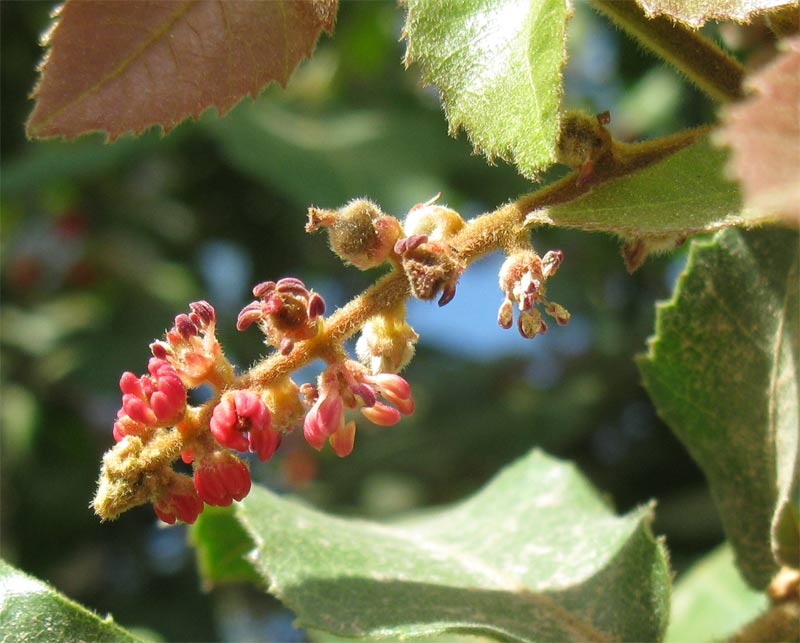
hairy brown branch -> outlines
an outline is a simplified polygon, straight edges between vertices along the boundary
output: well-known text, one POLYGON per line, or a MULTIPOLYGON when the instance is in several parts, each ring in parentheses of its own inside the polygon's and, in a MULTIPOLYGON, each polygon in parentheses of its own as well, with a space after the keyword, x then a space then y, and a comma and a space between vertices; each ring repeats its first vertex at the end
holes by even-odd
POLYGON ((648 18, 635 0, 591 0, 592 5, 621 28, 672 65, 715 101, 728 102, 743 98, 742 81, 744 77, 744 68, 738 61, 700 33, 662 16, 648 18))

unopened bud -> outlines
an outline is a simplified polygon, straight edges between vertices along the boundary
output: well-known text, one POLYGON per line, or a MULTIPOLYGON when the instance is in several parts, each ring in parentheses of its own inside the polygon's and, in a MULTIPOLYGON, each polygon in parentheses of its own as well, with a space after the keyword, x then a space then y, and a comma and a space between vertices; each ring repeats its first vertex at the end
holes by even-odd
POLYGON ((350 202, 339 210, 328 210, 309 207, 306 231, 311 232, 323 227, 328 229, 331 249, 344 261, 364 270, 378 266, 388 259, 392 252, 396 241, 400 238, 402 231, 399 221, 394 217, 384 214, 377 205, 365 199, 357 199, 350 202))

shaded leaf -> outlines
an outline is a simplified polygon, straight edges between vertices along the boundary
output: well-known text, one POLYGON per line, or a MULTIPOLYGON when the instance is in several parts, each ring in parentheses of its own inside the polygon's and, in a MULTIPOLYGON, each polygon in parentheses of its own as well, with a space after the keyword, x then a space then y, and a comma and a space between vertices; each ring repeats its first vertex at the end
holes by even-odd
POLYGON ((800 224, 800 109, 800 36, 783 42, 787 50, 770 64, 747 79, 746 86, 756 93, 740 103, 728 107, 723 114, 723 125, 718 135, 718 142, 731 147, 730 169, 732 174, 741 181, 746 206, 763 213, 787 218, 800 224))
POLYGON ((645 384, 659 412, 706 473, 726 531, 736 554, 737 563, 747 581, 758 590, 765 587, 777 568, 771 549, 772 520, 782 520, 782 499, 797 481, 798 417, 798 234, 780 228, 749 231, 727 230, 715 236, 713 241, 693 244, 686 270, 679 281, 673 299, 658 308, 655 336, 650 340, 648 355, 638 358, 645 384))
POLYGON ((255 2, 244 0, 213 2, 209 0, 129 0, 122 2, 103 0, 67 0, 43 42, 50 47, 41 66, 41 76, 32 94, 37 102, 26 126, 29 137, 73 136, 93 131, 105 131, 111 141, 129 130, 138 133, 155 123, 167 131, 189 116, 196 117, 212 105, 222 115, 248 94, 254 96, 268 83, 275 80, 283 86, 300 60, 310 55, 322 30, 331 31, 335 16, 336 0, 255 2))
POLYGON ((663 15, 698 29, 709 20, 731 20, 742 23, 748 22, 757 14, 779 7, 790 6, 793 2, 785 0, 636 0, 649 17, 663 15))
POLYGON ((408 43, 405 61, 407 65, 418 61, 422 67, 424 80, 440 90, 452 134, 463 126, 474 145, 491 159, 498 157, 517 165, 522 174, 531 177, 554 162, 559 126, 559 113, 562 90, 562 69, 565 59, 565 30, 570 11, 566 0, 534 0, 527 2, 512 0, 460 0, 448 2, 433 0, 409 0, 405 33, 408 43))
POLYGON ((580 198, 530 214, 529 221, 583 229, 616 233, 626 240, 626 260, 630 269, 638 267, 649 253, 671 250, 687 236, 737 225, 760 223, 769 217, 742 209, 738 186, 724 177, 724 167, 727 156, 725 151, 713 146, 706 136, 697 142, 657 163, 629 175, 602 183, 580 198))
POLYGON ((342 636, 402 638, 460 632, 518 641, 551 640, 658 640, 664 631, 668 610, 669 572, 663 548, 650 535, 651 507, 642 507, 621 518, 613 515, 595 491, 574 469, 536 451, 504 470, 480 492, 455 506, 426 513, 423 517, 390 525, 333 517, 255 487, 237 513, 258 546, 252 558, 274 594, 296 612, 302 625, 342 636))
POLYGON ((85 641, 117 643, 141 641, 116 624, 110 616, 103 619, 59 593, 46 584, 16 569, 0 559, 0 639, 6 643, 51 643, 55 641, 85 641))
POLYGON ((731 547, 725 544, 702 558, 678 579, 673 592, 670 622, 665 639, 666 643, 680 643, 724 640, 727 636, 756 617, 768 607, 768 600, 765 594, 751 589, 742 579, 735 566, 731 547))
POLYGON ((253 541, 234 516, 232 507, 227 508, 207 506, 190 529, 190 541, 195 549, 199 571, 205 582, 212 585, 217 583, 242 581, 260 584, 262 579, 245 556, 254 546, 253 541))

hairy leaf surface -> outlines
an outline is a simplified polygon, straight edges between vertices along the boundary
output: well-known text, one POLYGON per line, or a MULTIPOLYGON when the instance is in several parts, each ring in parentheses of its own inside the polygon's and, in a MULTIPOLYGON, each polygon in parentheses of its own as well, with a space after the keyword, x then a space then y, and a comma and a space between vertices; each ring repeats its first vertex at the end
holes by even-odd
POLYGON ((91 641, 99 643, 133 643, 141 641, 116 624, 110 616, 103 619, 59 593, 46 584, 16 569, 0 559, 0 640, 9 643, 51 643, 55 641, 91 641))
POLYGON ((742 210, 740 193, 735 183, 724 178, 724 168, 727 154, 710 143, 706 136, 697 142, 657 163, 629 175, 600 184, 582 197, 531 215, 531 219, 560 226, 617 233, 626 236, 686 235, 717 230, 730 226, 757 223, 767 218, 760 214, 742 210))
POLYGON ((731 173, 741 181, 746 206, 755 210, 789 219, 800 224, 800 112, 800 36, 783 42, 787 50, 769 65, 746 80, 746 85, 756 93, 739 104, 728 107, 724 113, 722 126, 718 141, 733 148, 730 163, 731 173))
POLYGON ((59 136, 71 137, 93 131, 105 131, 111 141, 129 130, 137 133, 154 124, 168 131, 189 116, 196 117, 212 105, 222 115, 248 94, 254 96, 268 83, 275 80, 283 86, 300 60, 310 55, 322 30, 331 31, 335 17, 336 1, 278 0, 269 2, 192 0, 84 0, 68 0, 60 9, 56 22, 43 40, 50 47, 41 66, 41 76, 32 94, 37 102, 27 124, 27 135, 37 138, 59 136))
POLYGON ((668 610, 669 572, 663 548, 650 534, 651 507, 642 507, 623 517, 616 517, 575 469, 536 451, 505 469, 479 493, 452 507, 433 511, 413 520, 389 525, 330 516, 255 487, 237 513, 258 547, 251 558, 275 595, 296 612, 302 625, 342 636, 371 637, 414 637, 456 631, 519 641, 552 640, 565 641, 658 640, 664 632, 668 610))
POLYGON ((517 165, 522 174, 532 177, 553 162, 559 129, 559 111, 562 92, 562 69, 565 59, 565 32, 570 10, 566 0, 532 0, 526 3, 515 0, 456 0, 445 2, 437 0, 409 0, 405 34, 408 40, 406 64, 417 62, 422 66, 424 80, 440 90, 452 134, 463 127, 476 147, 491 159, 498 157, 517 165))
POLYGON ((685 274, 680 277, 673 300, 658 307, 655 337, 651 338, 648 354, 638 359, 644 382, 660 413, 703 469, 707 477, 740 569, 752 587, 764 588, 777 568, 771 547, 781 552, 797 542, 797 508, 791 492, 798 477, 798 365, 799 331, 798 234, 781 228, 748 231, 728 230, 716 235, 713 241, 693 244, 685 274))
POLYGON ((793 2, 786 0, 636 0, 649 16, 664 15, 695 28, 699 28, 709 20, 731 20, 743 23, 750 21, 755 14, 761 13, 777 7, 790 6, 793 2))

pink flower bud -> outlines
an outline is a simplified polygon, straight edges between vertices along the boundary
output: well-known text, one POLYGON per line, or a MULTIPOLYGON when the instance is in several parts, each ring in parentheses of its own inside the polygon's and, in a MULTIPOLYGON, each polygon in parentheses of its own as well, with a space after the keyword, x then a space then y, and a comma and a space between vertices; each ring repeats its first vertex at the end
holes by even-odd
POLYGON ((401 417, 400 412, 396 409, 382 402, 377 402, 371 407, 365 407, 361 409, 361 413, 373 423, 379 426, 391 426, 400 421, 401 417))
POLYGON ((200 498, 207 504, 217 506, 229 506, 234 500, 240 501, 249 493, 251 486, 250 474, 246 464, 230 452, 224 451, 207 455, 200 461, 195 461, 194 485, 200 498))
POLYGON ((174 474, 167 492, 158 500, 153 502, 153 507, 156 514, 162 521, 168 524, 174 524, 178 519, 188 524, 193 524, 203 509, 203 503, 193 486, 192 480, 185 476, 174 474))
POLYGON ((317 449, 321 449, 325 442, 326 438, 338 430, 344 423, 344 405, 342 397, 337 391, 332 390, 320 397, 306 416, 304 423, 304 436, 311 446, 317 449))
POLYGON ((251 391, 236 391, 232 394, 226 394, 213 410, 210 422, 210 432, 220 444, 243 452, 249 450, 256 453, 261 460, 267 460, 273 455, 280 442, 280 434, 272 429, 270 411, 259 395, 251 391))
POLYGON ((340 457, 345 457, 351 453, 354 445, 356 426, 354 421, 350 421, 338 429, 335 433, 330 436, 329 441, 334 452, 340 457))

